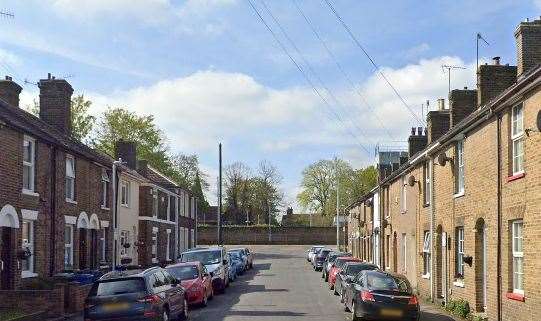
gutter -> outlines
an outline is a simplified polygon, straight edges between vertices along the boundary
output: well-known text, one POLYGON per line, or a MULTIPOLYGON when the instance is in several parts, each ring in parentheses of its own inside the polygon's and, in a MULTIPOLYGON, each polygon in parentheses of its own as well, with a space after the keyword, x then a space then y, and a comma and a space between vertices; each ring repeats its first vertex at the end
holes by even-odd
MULTIPOLYGON (((51 145, 51 163, 50 167, 51 173, 51 184, 52 188, 50 190, 50 207, 51 229, 51 234, 53 237, 50 238, 51 249, 50 250, 50 260, 49 273, 52 277, 55 273, 56 244, 55 243, 56 239, 54 236, 57 235, 56 230, 56 216, 58 212, 56 206, 56 168, 56 159, 57 149, 55 145, 51 145)), ((61 219, 64 220, 64 217, 61 219)))
MULTIPOLYGON (((430 253, 430 264, 431 268, 430 279, 430 285, 431 301, 434 302, 435 282, 434 274, 435 271, 434 266, 435 268, 434 260, 435 256, 433 244, 434 244, 434 231, 435 209, 435 198, 434 194, 435 190, 434 185, 434 158, 430 157, 429 165, 430 169, 430 253)), ((438 143, 435 147, 439 145, 438 143)))
POLYGON ((502 187, 501 166, 502 164, 501 145, 501 129, 502 115, 498 113, 497 118, 497 139, 496 137, 497 145, 497 204, 497 320, 501 321, 502 319, 501 309, 502 301, 502 297, 501 293, 502 287, 502 278, 501 274, 502 270, 502 257, 501 253, 502 247, 502 187))

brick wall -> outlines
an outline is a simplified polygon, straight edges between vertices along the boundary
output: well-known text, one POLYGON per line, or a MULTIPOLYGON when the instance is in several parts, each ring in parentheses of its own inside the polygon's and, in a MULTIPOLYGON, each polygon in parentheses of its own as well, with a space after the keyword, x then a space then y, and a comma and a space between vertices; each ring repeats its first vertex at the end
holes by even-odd
POLYGON ((58 317, 64 315, 64 287, 60 286, 50 290, 12 290, 6 291, 0 290, 0 308, 10 308, 17 307, 24 311, 45 311, 48 317, 58 317))

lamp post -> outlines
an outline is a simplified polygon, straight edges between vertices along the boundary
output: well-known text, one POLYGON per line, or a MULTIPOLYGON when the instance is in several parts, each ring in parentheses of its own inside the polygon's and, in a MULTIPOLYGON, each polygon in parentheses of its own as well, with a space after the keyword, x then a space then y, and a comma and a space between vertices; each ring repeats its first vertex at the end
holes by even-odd
POLYGON ((118 237, 118 226, 117 209, 118 205, 117 202, 118 184, 117 175, 118 171, 118 167, 123 164, 121 157, 119 159, 113 162, 112 169, 112 179, 113 195, 112 200, 113 208, 112 206, 113 236, 113 250, 112 269, 115 270, 117 265, 118 249, 117 243, 118 237))

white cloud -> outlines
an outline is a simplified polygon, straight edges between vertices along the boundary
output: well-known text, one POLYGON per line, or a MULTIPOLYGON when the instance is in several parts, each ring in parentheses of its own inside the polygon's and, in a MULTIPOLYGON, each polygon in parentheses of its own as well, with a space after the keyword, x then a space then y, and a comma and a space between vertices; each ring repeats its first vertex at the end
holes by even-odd
POLYGON ((7 71, 13 67, 17 67, 21 65, 21 61, 19 57, 14 54, 10 52, 0 48, 0 67, 1 67, 8 70, 7 71))
POLYGON ((537 7, 537 8, 541 9, 541 0, 535 0, 533 1, 534 3, 537 7))

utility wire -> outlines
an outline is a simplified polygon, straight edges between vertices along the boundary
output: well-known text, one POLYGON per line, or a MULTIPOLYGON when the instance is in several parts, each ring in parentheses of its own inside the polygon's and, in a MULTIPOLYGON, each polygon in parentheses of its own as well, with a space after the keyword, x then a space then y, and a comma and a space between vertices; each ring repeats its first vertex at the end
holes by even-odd
POLYGON ((361 49, 364 54, 368 59, 373 66, 375 71, 379 74, 403 104, 407 108, 411 114, 421 125, 425 124, 424 120, 420 119, 416 113, 410 107, 402 96, 381 70, 380 68, 355 36, 349 27, 344 21, 337 11, 332 5, 329 0, 324 0, 325 2, 334 14, 349 35, 357 46, 361 49))
MULTIPOLYGON (((259 11, 251 0, 247 0, 254 12, 258 17, 261 22, 263 23, 266 28, 271 34, 277 43, 284 52, 299 71, 316 94, 324 103, 330 110, 334 117, 338 119, 343 125, 343 121, 341 118, 332 108, 330 104, 327 100, 316 87, 309 77, 308 77, 303 69, 292 56, 273 30, 270 27, 262 16, 259 11)), ((357 142, 358 138, 349 130, 347 128, 343 127, 356 141, 356 145, 357 143, 368 155, 371 152, 363 145, 359 142, 357 142)))
MULTIPOLYGON (((303 62, 308 68, 311 73, 318 82, 320 86, 324 89, 327 94, 334 102, 337 107, 340 107, 345 110, 345 106, 339 101, 329 88, 324 82, 319 75, 305 57, 292 39, 288 34, 281 24, 277 19, 272 13, 266 4, 264 0, 260 0, 264 8, 268 14, 274 22, 279 28, 281 32, 300 57, 303 62)), ((356 123, 355 121, 350 121, 351 123, 366 141, 370 141, 370 140, 360 127, 356 123)), ((375 146, 373 142, 370 143, 375 146)), ((348 112, 346 109, 346 113, 348 112)))
POLYGON ((381 127, 389 137, 393 141, 393 137, 389 129, 385 126, 383 122, 380 118, 375 111, 374 107, 370 104, 368 102, 363 95, 360 88, 357 89, 351 77, 345 70, 337 58, 329 47, 326 42, 321 36, 310 19, 308 17, 301 8, 297 2, 297 0, 292 0, 297 10, 304 19, 316 37, 325 49, 328 55, 335 64, 337 68, 342 74, 349 83, 353 92, 356 92, 359 96, 363 104, 367 106, 370 112, 374 114, 381 127))

